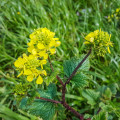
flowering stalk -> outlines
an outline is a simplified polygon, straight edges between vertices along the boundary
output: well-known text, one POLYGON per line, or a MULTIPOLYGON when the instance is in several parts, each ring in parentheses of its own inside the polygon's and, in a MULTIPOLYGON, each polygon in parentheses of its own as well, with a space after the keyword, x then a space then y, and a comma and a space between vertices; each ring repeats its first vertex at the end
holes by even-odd
MULTIPOLYGON (((45 69, 44 71, 44 66, 47 62, 47 58, 49 62, 52 72, 54 72, 54 71, 49 55, 52 55, 56 53, 56 47, 58 47, 61 43, 59 40, 59 38, 54 38, 55 34, 56 33, 52 32, 46 28, 40 28, 36 30, 31 34, 30 35, 30 41, 28 44, 28 49, 29 55, 26 55, 25 53, 14 62, 14 64, 17 69, 20 73, 18 76, 24 75, 26 76, 28 81, 31 82, 35 79, 37 84, 42 84, 44 76, 47 76, 47 73, 45 69)), ((65 100, 66 89, 66 85, 70 83, 70 81, 75 74, 85 61, 91 53, 91 47, 93 48, 93 52, 98 56, 102 56, 103 57, 107 52, 108 50, 108 53, 111 53, 109 47, 114 45, 113 44, 110 40, 111 36, 106 32, 100 30, 102 29, 89 33, 85 38, 86 42, 85 40, 84 44, 87 44, 90 49, 86 56, 83 59, 77 66, 72 73, 65 83, 63 83, 62 79, 57 75, 56 77, 62 86, 62 100, 60 101, 58 101, 41 97, 37 97, 37 99, 39 99, 43 100, 57 104, 61 104, 68 110, 72 112, 75 116, 81 120, 85 119, 84 118, 84 116, 79 113, 74 109, 67 104, 65 100)), ((87 119, 90 120, 90 119, 91 118, 87 119)))

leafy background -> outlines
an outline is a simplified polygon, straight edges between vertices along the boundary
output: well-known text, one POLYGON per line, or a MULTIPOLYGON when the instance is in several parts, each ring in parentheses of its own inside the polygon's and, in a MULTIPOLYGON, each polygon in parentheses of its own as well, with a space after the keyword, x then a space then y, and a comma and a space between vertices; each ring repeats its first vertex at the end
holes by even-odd
MULTIPOLYGON (((119 110, 120 93, 118 88, 120 87, 119 81, 120 79, 120 21, 114 20, 110 23, 108 22, 107 17, 109 15, 117 8, 120 7, 120 1, 118 0, 68 0, 48 0, 18 0, 20 1, 12 0, 0 0, 0 117, 6 120, 13 120, 23 119, 27 120, 31 119, 35 120, 40 118, 31 114, 26 111, 19 109, 19 105, 15 100, 15 98, 21 100, 21 98, 17 98, 13 93, 13 87, 20 82, 26 83, 25 77, 17 78, 17 72, 14 67, 13 62, 24 52, 26 52, 27 47, 27 43, 29 40, 29 34, 33 32, 34 29, 41 27, 46 27, 52 31, 56 32, 56 37, 58 37, 62 43, 60 47, 58 47, 56 55, 51 57, 53 60, 52 62, 57 72, 51 74, 51 78, 47 77, 45 80, 48 86, 50 81, 54 81, 57 85, 58 89, 57 88, 56 99, 60 99, 61 95, 60 90, 60 85, 55 78, 56 74, 59 73, 63 74, 63 62, 75 56, 80 58, 83 53, 86 54, 87 49, 83 43, 84 41, 83 36, 90 32, 100 28, 108 33, 112 34, 111 39, 115 46, 111 50, 111 54, 106 54, 104 58, 96 57, 90 60, 90 71, 84 72, 86 73, 81 73, 74 77, 77 78, 82 74, 87 74, 87 83, 83 80, 81 87, 76 86, 75 82, 71 83, 67 88, 66 101, 73 107, 81 113, 85 114, 86 118, 92 115, 96 114, 97 109, 95 109, 98 104, 105 111, 116 111, 109 115, 109 120, 114 120, 118 119, 120 115, 119 110), (109 101, 112 100, 112 102, 109 101)), ((58 105, 56 109, 62 112, 56 112, 53 119, 63 120, 67 118, 68 119, 77 119, 67 111, 61 106, 58 105)), ((32 82, 28 91, 29 95, 32 96, 30 101, 28 102, 33 101, 34 95, 39 96, 39 92, 33 93, 37 88, 46 89, 46 85, 39 86, 32 82)), ((102 110, 98 116, 94 116, 93 120, 101 120, 106 119, 104 113, 102 110), (100 115, 103 116, 103 119, 99 117, 100 115)), ((61 78, 65 78, 62 75, 61 78)), ((77 81, 77 79, 73 78, 74 79, 77 81)), ((48 67, 45 68, 48 69, 48 67)))

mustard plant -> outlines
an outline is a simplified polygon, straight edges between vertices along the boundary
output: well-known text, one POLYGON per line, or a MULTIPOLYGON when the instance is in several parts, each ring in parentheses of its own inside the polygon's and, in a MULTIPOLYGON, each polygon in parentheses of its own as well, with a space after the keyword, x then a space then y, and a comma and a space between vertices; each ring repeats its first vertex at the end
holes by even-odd
MULTIPOLYGON (((48 85, 46 90, 37 89, 41 97, 37 96, 36 96, 34 101, 29 105, 26 103, 30 96, 27 94, 26 88, 21 84, 17 85, 14 89, 16 95, 21 94, 26 94, 27 98, 23 98, 20 108, 24 108, 24 110, 28 110, 31 113, 41 117, 44 120, 49 120, 53 119, 55 112, 55 106, 59 106, 57 105, 60 104, 66 109, 73 113, 78 119, 83 120, 85 119, 90 120, 103 120, 107 120, 107 116, 108 112, 104 109, 111 99, 112 95, 112 92, 109 87, 106 88, 102 94, 102 97, 100 91, 90 89, 84 88, 89 85, 88 84, 88 76, 85 71, 89 71, 90 67, 90 63, 89 61, 91 52, 93 51, 94 55, 96 55, 102 57, 108 52, 109 55, 111 52, 109 47, 113 47, 113 43, 110 41, 111 35, 110 33, 110 35, 106 32, 105 32, 100 29, 90 33, 84 38, 85 40, 84 45, 88 46, 89 50, 87 54, 83 55, 79 58, 74 57, 69 60, 66 60, 63 64, 64 77, 61 77, 61 75, 56 75, 56 78, 59 82, 61 86, 61 92, 62 96, 59 101, 59 99, 55 100, 56 98, 57 88, 58 86, 51 80, 48 85), (93 108, 98 104, 98 108, 99 108, 96 115, 87 117, 83 114, 82 114, 75 109, 70 106, 66 101, 65 96, 67 91, 66 89, 67 85, 70 85, 71 81, 76 87, 80 87, 82 91, 82 95, 88 100, 88 104, 90 104, 92 109, 93 108), (21 90, 19 92, 18 90, 21 86, 21 90)), ((52 32, 46 28, 38 28, 31 34, 30 35, 30 40, 28 43, 28 55, 24 54, 15 61, 14 64, 16 68, 20 73, 17 77, 19 77, 22 75, 27 76, 26 80, 29 82, 33 82, 34 79, 36 79, 36 84, 40 84, 44 86, 46 82, 47 71, 45 67, 48 62, 50 64, 50 68, 52 72, 51 74, 55 72, 55 68, 53 66, 51 61, 50 56, 55 54, 56 52, 56 47, 60 46, 61 42, 60 43, 59 38, 54 38, 55 34, 56 33, 52 32)), ((102 89, 104 88, 100 88, 98 89, 102 89)), ((50 77, 51 75, 47 76, 50 77)))

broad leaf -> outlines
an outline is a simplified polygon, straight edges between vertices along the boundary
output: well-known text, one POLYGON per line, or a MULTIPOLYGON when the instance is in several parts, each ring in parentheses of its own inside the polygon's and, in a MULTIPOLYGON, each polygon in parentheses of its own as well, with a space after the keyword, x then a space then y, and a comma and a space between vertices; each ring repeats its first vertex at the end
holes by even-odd
POLYGON ((82 88, 88 85, 87 78, 87 76, 85 74, 81 73, 78 74, 74 76, 73 77, 71 81, 71 82, 75 84, 75 86, 80 87, 78 88, 82 88))
POLYGON ((38 89, 38 91, 41 97, 52 99, 56 96, 57 90, 56 85, 52 83, 47 87, 49 88, 45 91, 44 91, 40 89, 38 89))
POLYGON ((34 115, 39 116, 44 120, 53 120, 53 117, 55 113, 55 107, 54 103, 49 102, 38 99, 36 100, 35 100, 29 108, 29 112, 34 115))
POLYGON ((107 112, 103 111, 99 112, 99 114, 92 116, 94 117, 90 120, 107 120, 108 116, 107 112))
POLYGON ((95 92, 94 90, 88 89, 86 91, 85 89, 82 93, 83 97, 85 97, 87 99, 88 103, 89 104, 93 106, 97 103, 100 96, 99 92, 95 92))
MULTIPOLYGON (((86 55, 82 55, 79 59, 77 58, 73 58, 70 60, 68 60, 64 61, 63 65, 64 69, 64 72, 67 77, 69 77, 77 66, 82 60, 85 56, 86 55)), ((88 58, 87 58, 80 68, 79 67, 78 71, 88 71, 90 67, 89 60, 88 58)))
MULTIPOLYGON (((21 102, 20 107, 21 109, 25 109, 25 107, 28 112, 29 110, 29 113, 40 117, 44 120, 53 120, 53 117, 55 113, 55 105, 54 103, 39 99, 35 99, 33 103, 32 104, 28 106, 27 104, 26 106, 27 100, 27 98, 24 98, 21 102)), ((48 87, 48 89, 44 91, 40 89, 38 89, 38 91, 40 95, 40 97, 51 99, 54 99, 56 95, 56 91, 57 92, 55 84, 50 84, 48 87)))
POLYGON ((28 98, 23 98, 20 103, 20 104, 19 108, 25 110, 27 106, 27 104, 28 98))
POLYGON ((113 83, 108 86, 110 89, 113 95, 115 95, 117 93, 117 89, 119 89, 119 87, 117 83, 113 83))

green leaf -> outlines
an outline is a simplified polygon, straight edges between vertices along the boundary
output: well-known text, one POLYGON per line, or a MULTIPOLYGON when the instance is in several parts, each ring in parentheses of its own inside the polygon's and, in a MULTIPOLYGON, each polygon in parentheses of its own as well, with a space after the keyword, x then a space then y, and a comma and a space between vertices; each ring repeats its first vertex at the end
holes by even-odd
POLYGON ((74 83, 76 87, 82 88, 88 85, 87 78, 87 76, 85 74, 81 73, 78 74, 74 76, 73 77, 71 81, 73 83, 74 83))
POLYGON ((88 102, 87 103, 91 105, 92 106, 93 106, 97 103, 100 96, 100 93, 99 92, 95 92, 95 91, 91 89, 86 89, 88 90, 84 90, 82 93, 83 97, 85 97, 86 98, 88 102))
POLYGON ((105 99, 111 100, 112 94, 111 90, 109 89, 111 88, 107 88, 105 91, 105 93, 103 95, 105 99))
POLYGON ((59 72, 58 69, 55 69, 54 72, 51 73, 51 75, 45 78, 45 82, 47 86, 51 83, 54 83, 52 82, 56 80, 56 76, 59 72))
MULTIPOLYGON (((52 120, 54 116, 55 112, 55 104, 50 102, 38 99, 37 99, 32 103, 33 104, 29 106, 29 112, 34 115, 39 116, 42 118, 44 119, 42 120, 52 120)), ((45 91, 39 90, 37 91, 39 92, 41 97, 52 99, 54 99, 56 95, 56 91, 57 92, 55 84, 51 84, 47 87, 49 88, 45 91)))
POLYGON ((44 120, 52 120, 54 116, 55 112, 55 107, 54 103, 49 102, 37 99, 36 99, 29 108, 29 112, 34 115, 39 116, 44 120))
POLYGON ((29 98, 23 98, 20 103, 19 108, 25 110, 27 106, 26 107, 28 99, 29 98))
POLYGON ((113 111, 113 107, 109 104, 110 105, 107 105, 102 102, 100 102, 99 105, 100 108, 105 111, 110 113, 111 112, 113 111))
MULTIPOLYGON (((86 55, 81 55, 81 57, 79 58, 73 58, 70 60, 68 60, 64 61, 63 66, 65 75, 68 77, 69 77, 77 66, 82 60, 85 56, 86 55)), ((80 68, 79 67, 78 71, 88 71, 90 67, 89 59, 87 58, 80 68)))
POLYGON ((119 87, 117 83, 113 83, 108 86, 110 89, 113 95, 116 95, 117 91, 118 88, 119 90, 119 87))
POLYGON ((108 116, 107 112, 103 111, 102 111, 100 112, 99 113, 99 114, 93 116, 91 120, 107 120, 108 116))
POLYGON ((40 89, 38 89, 38 91, 41 97, 52 99, 56 96, 57 92, 57 89, 55 84, 51 83, 48 87, 48 89, 44 91, 40 89))

